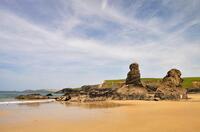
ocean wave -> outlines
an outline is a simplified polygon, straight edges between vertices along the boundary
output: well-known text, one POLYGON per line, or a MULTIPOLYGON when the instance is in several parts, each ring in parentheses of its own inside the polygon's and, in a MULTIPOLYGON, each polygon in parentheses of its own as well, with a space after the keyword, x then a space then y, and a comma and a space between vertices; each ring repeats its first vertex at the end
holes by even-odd
POLYGON ((42 103, 53 102, 56 100, 52 99, 47 99, 45 100, 30 100, 16 101, 8 101, 0 102, 0 105, 7 104, 20 104, 33 103, 42 103))

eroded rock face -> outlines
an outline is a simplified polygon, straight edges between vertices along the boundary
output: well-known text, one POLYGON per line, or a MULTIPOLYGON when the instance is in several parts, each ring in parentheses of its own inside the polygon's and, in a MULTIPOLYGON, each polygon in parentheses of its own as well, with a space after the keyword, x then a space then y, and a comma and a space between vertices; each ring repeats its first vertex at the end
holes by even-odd
POLYGON ((182 77, 181 79, 181 74, 180 70, 176 69, 172 69, 166 73, 168 74, 163 78, 162 83, 163 84, 170 87, 181 87, 181 85, 183 81, 182 77))
POLYGON ((128 72, 125 84, 128 85, 136 86, 143 87, 142 84, 141 80, 140 79, 140 74, 139 65, 136 63, 132 63, 129 67, 130 71, 128 72))
POLYGON ((175 69, 171 69, 171 70, 167 72, 167 74, 162 80, 162 81, 160 85, 157 89, 155 95, 156 98, 159 98, 163 100, 173 100, 186 99, 187 97, 187 90, 182 88, 181 85, 183 81, 182 77, 181 79, 181 74, 180 70, 175 69))

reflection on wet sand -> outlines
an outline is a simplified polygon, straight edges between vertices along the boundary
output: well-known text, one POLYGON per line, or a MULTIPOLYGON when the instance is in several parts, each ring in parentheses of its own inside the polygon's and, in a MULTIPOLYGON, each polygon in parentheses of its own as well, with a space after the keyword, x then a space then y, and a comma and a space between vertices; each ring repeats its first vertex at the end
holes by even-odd
POLYGON ((71 107, 69 106, 76 107, 80 107, 90 109, 99 109, 103 108, 101 109, 109 108, 113 108, 117 107, 126 106, 130 104, 123 104, 110 102, 104 101, 101 102, 94 102, 82 103, 68 102, 58 102, 66 106, 67 107, 71 107))
POLYGON ((33 107, 38 107, 42 104, 38 102, 36 103, 30 103, 18 104, 18 106, 22 106, 33 107))

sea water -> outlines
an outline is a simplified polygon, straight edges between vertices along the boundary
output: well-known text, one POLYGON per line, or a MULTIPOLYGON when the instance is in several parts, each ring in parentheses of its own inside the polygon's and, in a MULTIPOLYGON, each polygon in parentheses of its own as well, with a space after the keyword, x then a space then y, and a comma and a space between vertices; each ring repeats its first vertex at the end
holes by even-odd
MULTIPOLYGON (((53 99, 37 100, 18 100, 14 98, 20 95, 24 95, 29 94, 31 93, 26 93, 14 91, 0 91, 0 105, 5 104, 15 104, 24 103, 28 103, 43 102, 50 102, 55 100, 53 99)), ((48 93, 39 93, 42 95, 46 95, 48 93)))

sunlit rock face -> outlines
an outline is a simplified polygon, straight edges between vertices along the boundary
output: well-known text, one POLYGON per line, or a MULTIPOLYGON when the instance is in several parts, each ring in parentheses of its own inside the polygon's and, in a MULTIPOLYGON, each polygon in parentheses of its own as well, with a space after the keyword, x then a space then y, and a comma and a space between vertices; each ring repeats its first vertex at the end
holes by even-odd
POLYGON ((157 90, 156 89, 155 97, 157 97, 163 100, 173 100, 186 99, 187 97, 187 90, 182 88, 181 83, 182 85, 183 79, 181 77, 181 71, 177 69, 172 69, 168 71, 166 76, 163 78, 161 83, 157 90))
POLYGON ((181 79, 181 74, 180 70, 176 69, 172 69, 166 73, 168 74, 163 78, 162 83, 166 85, 166 86, 173 87, 181 87, 181 85, 183 81, 182 77, 181 79))

